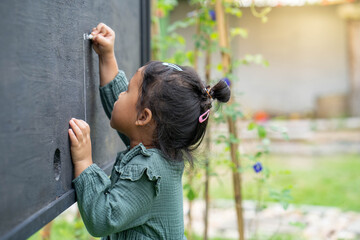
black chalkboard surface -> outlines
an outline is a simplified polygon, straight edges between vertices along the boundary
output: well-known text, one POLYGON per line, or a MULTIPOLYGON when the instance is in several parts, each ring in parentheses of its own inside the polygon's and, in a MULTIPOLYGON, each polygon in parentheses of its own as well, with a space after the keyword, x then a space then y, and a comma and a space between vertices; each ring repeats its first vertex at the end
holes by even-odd
POLYGON ((0 77, 0 239, 25 239, 50 221, 75 202, 75 193, 72 186, 73 173, 68 136, 69 120, 73 117, 86 120, 91 128, 93 161, 109 173, 118 151, 123 150, 124 146, 117 134, 109 125, 109 121, 102 108, 99 96, 98 60, 89 40, 84 41, 83 34, 87 33, 101 21, 115 29, 116 35, 115 51, 119 67, 125 71, 129 77, 149 59, 149 0, 117 0, 97 1, 83 0, 79 1, 57 0, 53 1, 43 0, 2 0, 0 4, 0 77))

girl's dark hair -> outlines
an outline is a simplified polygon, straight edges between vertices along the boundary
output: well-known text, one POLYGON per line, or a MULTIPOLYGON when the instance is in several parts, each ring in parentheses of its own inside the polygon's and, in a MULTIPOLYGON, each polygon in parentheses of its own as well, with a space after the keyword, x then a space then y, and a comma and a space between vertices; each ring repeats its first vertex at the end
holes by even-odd
POLYGON ((197 148, 201 142, 205 134, 208 119, 200 124, 199 120, 200 115, 204 113, 212 107, 212 99, 216 99, 221 102, 227 102, 230 97, 230 89, 224 80, 220 80, 213 88, 206 87, 199 77, 195 70, 190 67, 180 66, 179 70, 177 65, 165 65, 161 62, 157 61, 153 61, 146 64, 143 70, 143 79, 139 93, 138 110, 148 108, 152 111, 152 115, 156 125, 153 144, 167 157, 173 160, 182 161, 186 156, 191 163, 192 161, 191 152, 197 148))

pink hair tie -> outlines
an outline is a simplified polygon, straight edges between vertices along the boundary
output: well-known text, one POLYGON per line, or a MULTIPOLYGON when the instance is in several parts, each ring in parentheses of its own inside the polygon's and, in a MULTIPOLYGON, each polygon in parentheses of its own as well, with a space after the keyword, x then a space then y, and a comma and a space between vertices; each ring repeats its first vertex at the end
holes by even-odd
POLYGON ((208 119, 206 118, 208 118, 210 113, 210 109, 206 111, 206 112, 201 115, 200 114, 199 121, 201 123, 202 123, 208 119))

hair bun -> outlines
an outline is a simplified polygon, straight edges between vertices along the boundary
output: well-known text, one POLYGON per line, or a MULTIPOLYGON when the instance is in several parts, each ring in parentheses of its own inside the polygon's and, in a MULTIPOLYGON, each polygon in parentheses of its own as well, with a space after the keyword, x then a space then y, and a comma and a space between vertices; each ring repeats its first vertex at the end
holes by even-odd
POLYGON ((212 98, 215 99, 216 99, 221 102, 228 102, 230 98, 231 93, 230 88, 224 80, 220 80, 216 85, 211 88, 209 92, 212 98))

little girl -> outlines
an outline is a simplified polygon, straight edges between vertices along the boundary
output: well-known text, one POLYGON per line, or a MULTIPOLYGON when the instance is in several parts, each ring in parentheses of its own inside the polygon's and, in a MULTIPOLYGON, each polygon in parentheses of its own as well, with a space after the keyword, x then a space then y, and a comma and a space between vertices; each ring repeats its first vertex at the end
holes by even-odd
POLYGON ((192 68, 157 61, 151 62, 138 69, 128 84, 124 71, 119 71, 114 54, 114 46, 115 34, 113 30, 101 22, 93 31, 93 48, 99 56, 100 86, 100 95, 102 104, 110 122, 111 127, 117 130, 121 138, 127 146, 127 150, 118 153, 110 177, 92 161, 90 133, 90 126, 84 120, 71 119, 69 133, 71 144, 71 152, 75 175, 74 183, 79 210, 86 227, 91 235, 105 239, 184 239, 182 179, 185 160, 193 161, 190 152, 198 147, 204 136, 213 99, 226 103, 230 96, 230 89, 224 81, 220 81, 212 88, 206 87, 192 68))

